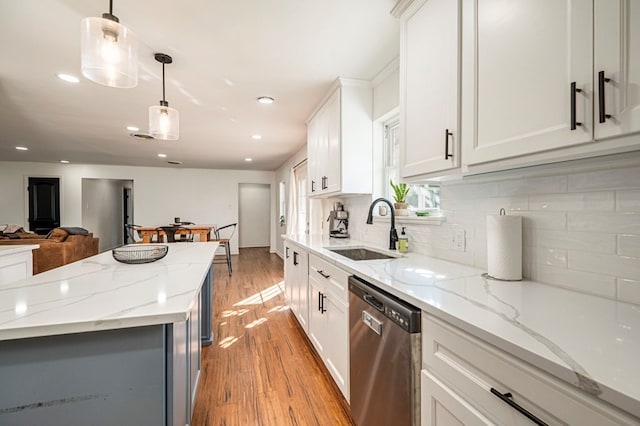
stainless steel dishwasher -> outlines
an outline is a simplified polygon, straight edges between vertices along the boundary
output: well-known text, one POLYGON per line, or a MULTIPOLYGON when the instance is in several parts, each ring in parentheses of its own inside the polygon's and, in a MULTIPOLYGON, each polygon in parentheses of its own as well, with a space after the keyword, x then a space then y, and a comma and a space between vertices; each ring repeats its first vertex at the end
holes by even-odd
POLYGON ((420 391, 419 378, 421 362, 421 317, 419 309, 353 275, 349 280, 350 368, 350 401, 352 416, 358 426, 416 425, 420 424, 420 391))

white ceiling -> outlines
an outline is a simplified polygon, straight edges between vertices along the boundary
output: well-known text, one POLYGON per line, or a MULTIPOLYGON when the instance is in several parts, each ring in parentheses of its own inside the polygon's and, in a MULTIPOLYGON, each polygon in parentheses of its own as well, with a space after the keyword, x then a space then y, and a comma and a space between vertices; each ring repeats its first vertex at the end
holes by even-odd
POLYGON ((80 22, 83 17, 98 16, 108 11, 108 0, 9 0, 0 2, 2 61, 0 65, 0 160, 54 162, 65 159, 74 163, 167 166, 166 160, 183 161, 181 167, 274 170, 305 144, 306 120, 337 76, 370 80, 398 55, 399 40, 398 22, 389 14, 396 0, 114 0, 113 14, 139 37, 139 85, 132 89, 118 89, 101 86, 83 78, 80 72, 80 22), (161 65, 152 58, 155 51, 170 54, 175 62, 166 66, 167 89, 166 100, 180 112, 180 139, 176 141, 144 141, 130 137, 126 125, 137 125, 142 133, 147 131, 148 107, 159 103, 162 96, 161 65), (55 76, 62 71, 82 78, 79 84, 66 83, 55 76), (272 105, 262 105, 255 101, 261 95, 273 96, 277 101, 272 105), (14 149, 20 145, 29 147, 29 151, 19 152, 14 149), (263 136, 259 142, 250 138, 255 132, 263 136), (165 160, 156 156, 161 152, 169 155, 165 160), (246 163, 244 157, 252 157, 255 161, 246 163))

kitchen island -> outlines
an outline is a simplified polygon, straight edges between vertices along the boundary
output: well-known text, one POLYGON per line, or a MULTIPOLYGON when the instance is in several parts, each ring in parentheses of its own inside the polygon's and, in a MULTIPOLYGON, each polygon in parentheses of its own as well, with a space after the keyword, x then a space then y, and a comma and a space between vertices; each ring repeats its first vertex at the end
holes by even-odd
POLYGON ((109 251, 17 282, 0 286, 0 420, 0 424, 90 424, 183 425, 189 423, 199 379, 201 345, 211 343, 211 305, 212 261, 218 243, 171 243, 166 257, 153 263, 133 265, 116 262, 109 251))

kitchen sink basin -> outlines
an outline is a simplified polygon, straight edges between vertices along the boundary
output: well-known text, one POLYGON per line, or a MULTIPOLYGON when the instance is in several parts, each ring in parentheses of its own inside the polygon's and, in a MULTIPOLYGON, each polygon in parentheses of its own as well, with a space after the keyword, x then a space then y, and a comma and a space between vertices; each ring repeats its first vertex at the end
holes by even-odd
POLYGON ((383 253, 371 250, 364 248, 351 248, 337 249, 329 248, 327 249, 337 254, 348 258, 355 261, 369 260, 390 259, 396 258, 397 256, 390 255, 383 253))

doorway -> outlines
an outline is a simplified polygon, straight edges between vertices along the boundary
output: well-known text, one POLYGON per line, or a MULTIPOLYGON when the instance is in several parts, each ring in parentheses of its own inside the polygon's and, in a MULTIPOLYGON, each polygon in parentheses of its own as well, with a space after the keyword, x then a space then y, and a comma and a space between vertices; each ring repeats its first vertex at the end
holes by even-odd
POLYGON ((82 226, 99 238, 99 253, 124 245, 126 241, 125 225, 126 220, 133 221, 133 180, 98 179, 82 178, 82 226))
POLYGON ((29 177, 27 186, 28 194, 29 214, 28 218, 29 230, 41 235, 46 235, 53 229, 60 226, 60 187, 59 178, 43 177, 29 177))
POLYGON ((270 246, 271 202, 271 185, 267 184, 239 184, 239 224, 238 228, 240 248, 257 247, 266 247, 270 246))

